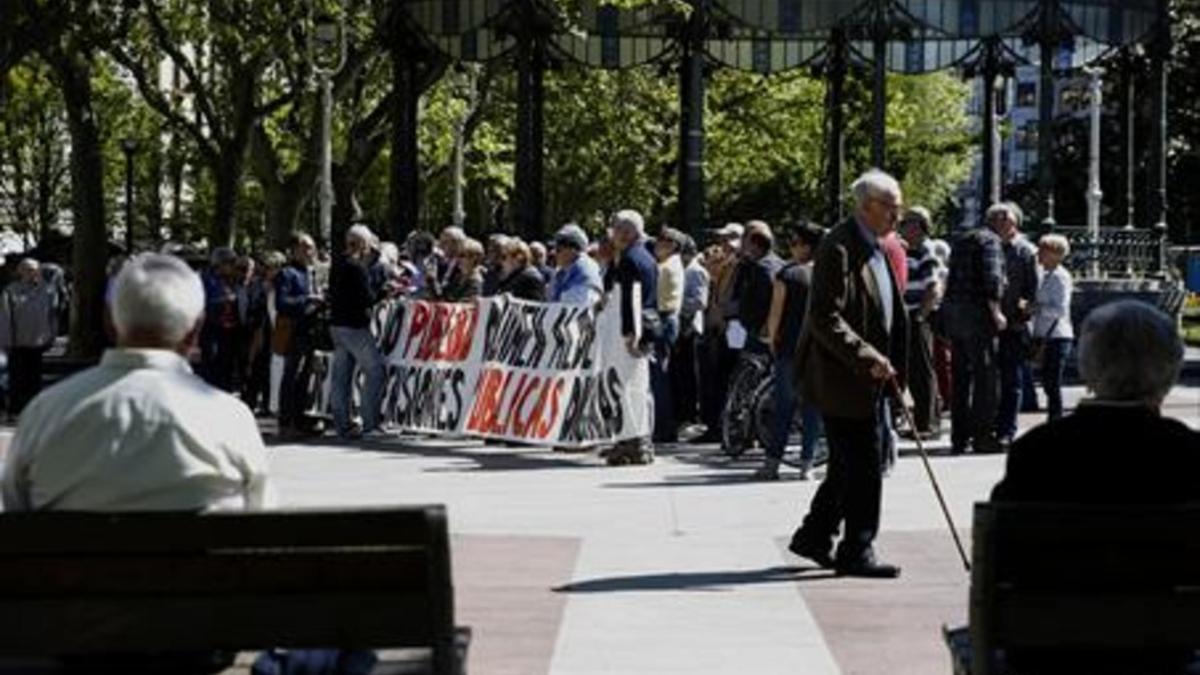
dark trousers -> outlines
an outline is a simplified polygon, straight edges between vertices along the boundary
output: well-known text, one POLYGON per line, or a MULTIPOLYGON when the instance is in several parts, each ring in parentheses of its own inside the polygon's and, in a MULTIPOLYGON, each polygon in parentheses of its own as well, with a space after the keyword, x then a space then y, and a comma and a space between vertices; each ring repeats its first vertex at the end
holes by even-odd
POLYGON ((654 344, 654 358, 650 363, 650 380, 654 405, 654 430, 652 438, 655 442, 675 442, 678 438, 671 380, 669 372, 671 365, 671 354, 678 335, 678 317, 663 315, 662 320, 663 333, 654 344))
POLYGON ((994 442, 994 428, 998 399, 997 356, 997 339, 981 330, 979 334, 968 337, 958 337, 953 340, 952 351, 953 402, 952 409, 952 446, 957 451, 963 450, 972 439, 976 444, 994 442))
POLYGON ((1029 351, 1029 335, 1023 330, 1012 330, 1002 332, 999 337, 997 362, 999 374, 1000 390, 996 421, 996 435, 1001 438, 1011 438, 1016 435, 1018 412, 1021 406, 1022 394, 1022 384, 1021 371, 1029 351))
POLYGON ((723 332, 714 330, 704 336, 701 342, 702 352, 700 373, 701 385, 701 421, 709 428, 706 433, 714 434, 719 431, 728 388, 739 354, 728 347, 723 332))
POLYGON ((298 426, 308 405, 309 390, 308 386, 313 362, 313 350, 312 345, 305 331, 298 328, 292 338, 292 342, 284 358, 284 366, 280 386, 278 421, 281 428, 298 426))
POLYGON ((269 407, 270 399, 270 365, 272 355, 269 338, 265 338, 259 349, 250 355, 247 378, 243 388, 243 399, 251 410, 264 410, 269 407))
POLYGON ((43 374, 43 360, 44 348, 36 347, 14 347, 9 350, 8 355, 9 383, 9 413, 15 416, 19 415, 26 405, 41 389, 43 374))
POLYGON ((880 397, 874 416, 865 420, 825 416, 823 420, 829 451, 828 473, 813 498, 798 535, 822 545, 830 544, 844 521, 843 536, 837 550, 837 560, 853 563, 869 553, 879 529, 882 488, 882 460, 886 433, 884 399, 880 397))
POLYGON ((934 352, 934 337, 932 329, 928 321, 920 317, 919 312, 911 312, 910 317, 910 344, 907 377, 908 385, 914 401, 914 422, 917 428, 912 431, 923 433, 931 432, 939 425, 938 398, 934 352))
POLYGON ((690 332, 679 337, 670 361, 669 372, 673 396, 676 422, 680 424, 692 423, 698 420, 699 387, 698 368, 698 348, 701 337, 690 332))
POLYGON ((1066 359, 1070 351, 1072 341, 1068 339, 1053 339, 1046 342, 1043 362, 1041 368, 1041 379, 1047 399, 1048 420, 1054 420, 1061 418, 1063 413, 1063 407, 1061 386, 1066 359))

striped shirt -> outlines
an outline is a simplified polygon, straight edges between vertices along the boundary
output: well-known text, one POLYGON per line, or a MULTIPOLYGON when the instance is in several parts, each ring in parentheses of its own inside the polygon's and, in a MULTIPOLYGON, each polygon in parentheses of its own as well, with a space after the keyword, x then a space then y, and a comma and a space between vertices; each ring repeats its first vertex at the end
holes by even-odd
POLYGON ((941 275, 941 261, 935 254, 929 240, 927 239, 915 247, 909 247, 907 259, 908 282, 904 295, 905 307, 911 312, 920 308, 927 291, 937 283, 941 275))

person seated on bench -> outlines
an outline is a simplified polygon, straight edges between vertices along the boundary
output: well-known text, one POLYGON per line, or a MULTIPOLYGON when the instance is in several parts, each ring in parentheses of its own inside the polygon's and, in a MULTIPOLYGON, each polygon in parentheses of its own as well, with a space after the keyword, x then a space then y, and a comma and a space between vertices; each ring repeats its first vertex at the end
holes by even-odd
MULTIPOLYGON (((1092 311, 1082 325, 1078 348, 1078 369, 1094 397, 1081 402, 1073 414, 1035 427, 1012 444, 1005 475, 991 493, 994 502, 1040 502, 1095 505, 1146 505, 1183 503, 1200 500, 1200 436, 1179 421, 1161 416, 1162 403, 1179 375, 1184 351, 1174 321, 1151 305, 1131 300, 1106 304, 1092 311)), ((1183 673, 1193 653, 1093 653, 1024 651, 1008 655, 1008 664, 1018 673, 1183 673)), ((1015 554, 1037 557, 1038 550, 1015 554)))
POLYGON ((1078 369, 1093 397, 1082 401, 1072 414, 1030 430, 1013 443, 1008 456, 1006 474, 992 492, 992 501, 1033 501, 1090 504, 1170 504, 1200 499, 1200 436, 1178 420, 1161 416, 1161 405, 1180 374, 1183 349, 1174 321, 1156 308, 1141 302, 1129 300, 1110 303, 1093 310, 1083 323, 1078 347, 1078 369))
MULTIPOLYGON (((99 364, 39 394, 24 410, 7 454, 1 484, 4 510, 144 511, 260 508, 271 502, 264 445, 252 413, 241 401, 194 376, 186 357, 196 345, 203 319, 204 293, 200 279, 182 260, 168 255, 146 254, 130 260, 116 278, 113 310, 118 346, 107 351, 99 364)), ((217 672, 232 663, 232 655, 223 652, 64 658, 63 672, 150 672, 199 673, 217 672)))
POLYGON ((119 344, 105 353, 100 363, 37 395, 22 414, 5 460, 2 487, 4 510, 148 511, 260 508, 270 500, 264 444, 252 413, 239 399, 212 387, 193 374, 186 358, 197 342, 204 308, 204 294, 200 279, 180 258, 148 253, 130 260, 116 278, 113 313, 119 344))

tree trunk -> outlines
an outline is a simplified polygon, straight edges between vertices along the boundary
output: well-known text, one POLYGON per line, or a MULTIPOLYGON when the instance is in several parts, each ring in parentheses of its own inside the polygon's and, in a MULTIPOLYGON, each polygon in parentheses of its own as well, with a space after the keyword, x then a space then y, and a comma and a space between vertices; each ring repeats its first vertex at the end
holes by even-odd
POLYGON ((217 159, 213 167, 215 188, 215 207, 209 247, 232 246, 235 232, 235 210, 240 187, 242 163, 241 157, 226 149, 217 159))
POLYGON ((73 355, 86 358, 98 357, 104 346, 105 337, 103 333, 108 234, 106 226, 103 179, 103 164, 98 122, 93 107, 93 94, 89 56, 76 52, 54 54, 52 60, 66 106, 71 144, 70 166, 72 207, 74 223, 72 258, 75 286, 71 311, 70 350, 73 355))
POLYGON ((291 234, 299 229, 300 216, 308 199, 298 190, 294 189, 290 183, 271 185, 260 181, 264 189, 264 199, 267 212, 267 239, 270 247, 281 250, 285 250, 291 234))

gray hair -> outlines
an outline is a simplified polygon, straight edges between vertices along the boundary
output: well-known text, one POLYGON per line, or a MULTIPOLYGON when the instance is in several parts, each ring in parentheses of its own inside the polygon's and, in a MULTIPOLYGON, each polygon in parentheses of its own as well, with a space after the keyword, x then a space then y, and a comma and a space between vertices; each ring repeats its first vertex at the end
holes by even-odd
POLYGON ((365 225, 360 224, 349 227, 345 236, 347 242, 354 241, 360 242, 367 247, 372 247, 376 245, 377 240, 370 228, 365 225))
POLYGON ((457 242, 464 242, 467 240, 467 236, 462 228, 455 226, 449 226, 441 230, 440 237, 447 237, 457 242))
POLYGON ((857 206, 862 207, 867 200, 884 195, 892 196, 899 200, 901 196, 901 189, 897 180, 889 174, 879 169, 869 169, 851 184, 851 190, 857 206))
POLYGON ((643 216, 638 211, 630 209, 626 209, 617 212, 612 219, 612 225, 614 229, 620 229, 627 228, 635 231, 639 238, 644 236, 645 232, 645 225, 643 216))
POLYGON ((237 261, 238 255, 232 248, 221 246, 213 249, 210 254, 210 264, 215 267, 224 264, 233 263, 237 261))
POLYGON ((1070 245, 1068 240, 1065 236, 1058 234, 1046 234, 1041 237, 1038 242, 1038 247, 1043 247, 1065 258, 1070 253, 1070 245))
POLYGON ((135 335, 161 340, 163 346, 179 344, 196 325, 204 312, 205 296, 200 277, 180 259, 174 256, 154 253, 147 253, 135 257, 125 264, 115 281, 112 315, 118 335, 123 337, 135 335))
POLYGON ((1137 300, 1122 300, 1100 306, 1091 312, 1083 323, 1078 348, 1078 360, 1080 372, 1088 386, 1099 399, 1145 403, 1157 408, 1179 376, 1183 354, 1183 347, 1174 321, 1159 309, 1137 300))
POLYGON ((985 213, 985 222, 990 222, 994 216, 1002 214, 1019 226, 1021 223, 1021 214, 1015 204, 1008 202, 999 202, 989 207, 985 213))

